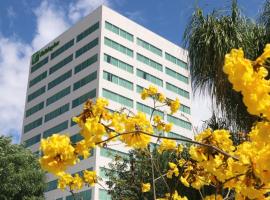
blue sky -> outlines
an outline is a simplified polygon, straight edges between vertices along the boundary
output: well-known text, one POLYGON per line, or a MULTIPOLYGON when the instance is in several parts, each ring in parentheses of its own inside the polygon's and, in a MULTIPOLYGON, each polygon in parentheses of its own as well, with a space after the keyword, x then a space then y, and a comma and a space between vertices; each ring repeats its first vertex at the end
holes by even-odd
MULTIPOLYGON (((185 27, 193 11, 196 6, 202 7, 205 13, 214 9, 229 10, 230 4, 230 0, 135 0, 37 0, 0 0, 0 103, 0 135, 12 135, 14 138, 14 142, 18 142, 20 137, 23 115, 29 64, 30 57, 33 52, 41 48, 53 39, 101 4, 105 4, 122 14, 173 42, 182 46, 182 38, 185 27)), ((195 124, 209 117, 210 104, 208 99, 196 97, 194 101, 195 124), (195 111, 200 108, 200 113, 195 111), (206 109, 201 109, 202 105, 206 109)), ((245 14, 255 20, 264 2, 263 0, 238 0, 240 7, 245 14)))

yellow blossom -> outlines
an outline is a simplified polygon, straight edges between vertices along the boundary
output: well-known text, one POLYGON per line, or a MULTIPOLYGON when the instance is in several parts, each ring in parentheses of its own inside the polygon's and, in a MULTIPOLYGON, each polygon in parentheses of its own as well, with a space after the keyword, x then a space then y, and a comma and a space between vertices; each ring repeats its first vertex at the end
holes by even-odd
POLYGON ((178 111, 180 107, 180 102, 178 98, 174 99, 176 100, 170 102, 170 109, 172 114, 178 111))
POLYGON ((159 146, 158 149, 158 151, 160 154, 164 151, 171 150, 175 150, 177 145, 175 140, 167 139, 162 139, 162 141, 159 146))
POLYGON ((57 174, 61 172, 66 170, 68 166, 72 166, 72 165, 76 164, 77 157, 76 157, 74 148, 71 144, 70 142, 70 138, 68 136, 64 135, 53 134, 52 136, 46 139, 42 139, 41 141, 41 145, 40 147, 43 153, 43 155, 40 159, 40 163, 43 169, 44 169, 52 173, 57 174))
POLYGON ((141 188, 143 193, 150 191, 151 187, 150 183, 142 183, 142 188, 141 188))
POLYGON ((96 182, 97 184, 97 179, 96 172, 94 171, 84 170, 83 173, 83 177, 85 182, 91 186, 93 186, 96 182))

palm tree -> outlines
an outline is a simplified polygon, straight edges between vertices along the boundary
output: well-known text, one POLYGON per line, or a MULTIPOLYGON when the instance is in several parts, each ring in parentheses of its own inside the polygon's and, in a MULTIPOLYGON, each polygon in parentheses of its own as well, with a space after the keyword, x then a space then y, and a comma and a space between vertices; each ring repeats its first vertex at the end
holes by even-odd
POLYGON ((223 67, 225 54, 229 52, 233 48, 243 48, 247 58, 253 59, 257 57, 262 51, 265 41, 266 32, 264 26, 256 23, 242 15, 238 8, 236 0, 233 0, 230 14, 226 13, 222 15, 219 11, 214 11, 211 13, 204 16, 201 9, 196 9, 185 31, 184 40, 189 53, 191 75, 193 91, 199 90, 199 92, 205 95, 208 94, 211 96, 213 105, 221 114, 224 119, 233 127, 234 131, 248 131, 253 123, 258 119, 248 113, 245 106, 242 101, 242 95, 234 91, 226 76, 223 72, 223 67))

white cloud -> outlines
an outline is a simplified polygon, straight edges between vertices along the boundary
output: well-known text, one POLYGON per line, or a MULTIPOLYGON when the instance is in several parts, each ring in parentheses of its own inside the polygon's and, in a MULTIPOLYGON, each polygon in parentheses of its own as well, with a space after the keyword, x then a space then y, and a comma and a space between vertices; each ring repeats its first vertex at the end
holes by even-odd
POLYGON ((49 1, 43 1, 40 6, 36 9, 35 8, 34 12, 37 18, 37 25, 36 34, 32 42, 32 45, 35 51, 41 48, 56 37, 66 30, 69 26, 68 22, 65 19, 65 12, 60 8, 54 4, 53 3, 49 3, 49 1))
POLYGON ((32 52, 31 46, 20 41, 15 39, 6 38, 0 35, 0 86, 0 120, 0 134, 9 135, 16 130, 20 130, 22 125, 23 112, 27 79, 28 71, 29 58, 32 52))
POLYGON ((69 18, 73 23, 78 21, 81 18, 87 15, 92 11, 98 7, 103 4, 109 6, 110 4, 108 0, 78 0, 69 5, 69 10, 68 14, 69 18))

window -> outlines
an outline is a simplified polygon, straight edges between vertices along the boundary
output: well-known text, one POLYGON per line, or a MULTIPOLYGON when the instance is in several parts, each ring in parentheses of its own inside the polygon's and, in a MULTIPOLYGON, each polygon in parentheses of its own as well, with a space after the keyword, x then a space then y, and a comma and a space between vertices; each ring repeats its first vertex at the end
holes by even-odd
POLYGON ((44 108, 44 102, 41 102, 36 105, 32 107, 27 110, 26 111, 26 118, 31 115, 35 113, 44 108))
POLYGON ((154 61, 149 58, 142 55, 138 53, 137 54, 137 60, 151 67, 160 71, 163 71, 163 68, 161 64, 154 61))
POLYGON ((45 122, 46 122, 57 117, 62 114, 68 111, 69 109, 69 103, 68 103, 64 105, 49 113, 45 115, 45 122))
POLYGON ((77 39, 77 42, 81 41, 81 40, 89 35, 99 28, 99 22, 96 22, 96 23, 88 28, 78 35, 76 41, 77 39))
POLYGON ((188 114, 192 113, 190 111, 190 107, 186 106, 182 104, 181 103, 180 110, 180 111, 184 112, 188 114))
POLYGON ((102 92, 103 93, 103 97, 107 98, 118 103, 128 107, 133 108, 133 100, 130 99, 123 96, 110 91, 105 89, 103 89, 102 92))
POLYGON ((163 87, 163 81, 160 79, 156 77, 141 70, 137 69, 137 76, 146 80, 152 82, 152 83, 157 85, 163 87))
POLYGON ((102 189, 99 189, 99 200, 111 200, 112 198, 111 197, 106 190, 102 189))
POLYGON ((166 74, 167 74, 172 77, 187 84, 189 83, 188 78, 185 76, 179 73, 175 72, 175 71, 170 69, 166 67, 166 74))
POLYGON ((137 38, 137 44, 142 47, 146 49, 159 56, 162 56, 162 50, 147 42, 139 38, 137 38))
POLYGON ((70 127, 75 126, 73 125, 77 125, 77 123, 72 120, 72 119, 71 117, 70 123, 70 127))
POLYGON ((174 56, 173 56, 170 54, 166 52, 165 54, 165 58, 169 61, 185 69, 188 69, 187 64, 181 60, 177 58, 174 56))
POLYGON ((62 68, 64 66, 69 63, 73 60, 73 54, 70 55, 59 62, 55 65, 50 68, 49 70, 49 74, 51 74, 62 68))
POLYGON ((95 98, 96 96, 96 89, 93 90, 77 98, 72 101, 72 108, 76 107, 87 101, 88 99, 95 98))
POLYGON ((106 45, 120 52, 129 56, 129 57, 133 57, 133 50, 130 49, 110 39, 105 37, 104 41, 105 45, 106 45))
POLYGON ((48 90, 52 89, 54 87, 63 82, 72 76, 72 70, 69 70, 69 71, 58 77, 52 81, 48 83, 48 90))
MULTIPOLYGON (((137 102, 136 106, 138 111, 143 112, 149 115, 151 115, 153 110, 153 108, 151 108, 151 107, 138 102, 137 102)), ((156 110, 157 111, 154 111, 153 115, 158 115, 162 117, 163 119, 164 117, 164 113, 160 111, 156 110)))
POLYGON ((41 134, 39 134, 29 139, 24 141, 24 144, 25 148, 26 148, 35 144, 39 142, 40 142, 41 136, 41 134))
POLYGON ((128 158, 128 154, 120 151, 109 148, 103 148, 105 147, 101 148, 100 149, 100 154, 101 156, 113 159, 116 157, 128 158))
POLYGON ((191 130, 192 128, 191 123, 175 117, 171 115, 168 115, 167 117, 167 121, 172 123, 177 126, 179 126, 186 129, 191 130))
POLYGON ((44 93, 45 93, 46 89, 46 86, 44 86, 34 92, 28 95, 27 100, 27 102, 29 102, 36 98, 44 93))
POLYGON ((46 106, 47 106, 55 102, 64 97, 70 93, 71 88, 70 86, 58 92, 50 97, 46 100, 46 106))
POLYGON ((133 42, 133 35, 114 25, 106 21, 105 24, 105 28, 118 35, 132 42, 133 42))
MULTIPOLYGON (((76 194, 76 197, 79 197, 80 200, 91 200, 92 198, 91 199, 92 193, 91 189, 89 190, 83 191, 76 194)), ((70 195, 66 197, 66 200, 75 200, 73 196, 71 195, 70 195)))
POLYGON ((76 74, 89 66, 90 66, 98 60, 98 54, 95 54, 95 55, 84 61, 75 67, 75 74, 76 74))
POLYGON ((62 46, 56 50, 51 54, 51 60, 53 59, 68 49, 74 45, 74 39, 73 39, 69 41, 62 46))
POLYGON ((57 185, 58 183, 57 179, 52 181, 51 181, 47 183, 47 188, 46 186, 45 192, 46 192, 57 189, 57 185))
POLYGON ((133 66, 130 65, 111 56, 106 54, 104 54, 104 61, 113 65, 121 69, 130 73, 133 73, 133 66))
POLYGON ((78 142, 82 140, 83 138, 83 136, 82 135, 78 133, 79 134, 76 134, 70 137, 70 139, 73 144, 78 142))
POLYGON ((184 97, 188 99, 190 98, 189 96, 189 92, 186 91, 171 84, 166 82, 166 89, 167 89, 175 93, 184 97))
MULTIPOLYGON (((186 137, 173 132, 170 132, 166 135, 169 137, 177 138, 182 139, 191 140, 191 139, 186 137)), ((179 141, 178 142, 184 143, 186 142, 179 141)))
POLYGON ((83 86, 89 83, 97 78, 97 71, 94 72, 78 81, 73 84, 73 91, 74 91, 83 86))
POLYGON ((43 132, 43 138, 46 138, 50 136, 55 133, 58 133, 68 128, 68 121, 69 120, 65 121, 51 128, 46 130, 46 131, 43 132))
POLYGON ((36 64, 31 67, 31 73, 32 73, 40 68, 44 65, 48 63, 48 57, 45 58, 36 64))
POLYGON ((103 77, 104 79, 114 83, 121 86, 126 88, 130 90, 133 90, 133 83, 124 79, 121 78, 108 72, 104 71, 103 72, 103 77))
POLYGON ((28 124, 24 126, 24 134, 32 130, 33 129, 42 125, 42 117, 41 117, 36 120, 32 122, 31 122, 28 124))
POLYGON ((41 81, 47 77, 47 71, 46 71, 42 73, 34 78, 35 79, 30 80, 29 87, 31 87, 41 81))
POLYGON ((98 38, 95 39, 82 47, 75 52, 75 58, 79 57, 80 56, 87 51, 90 50, 97 45, 98 45, 98 38))
POLYGON ((142 92, 144 88, 138 85, 136 85, 136 89, 137 93, 142 93, 142 92))

